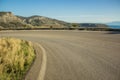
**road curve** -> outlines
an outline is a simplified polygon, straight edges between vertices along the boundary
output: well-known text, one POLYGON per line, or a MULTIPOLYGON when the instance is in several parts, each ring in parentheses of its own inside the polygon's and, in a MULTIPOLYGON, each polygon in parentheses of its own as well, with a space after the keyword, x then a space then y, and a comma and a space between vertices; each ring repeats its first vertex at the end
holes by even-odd
POLYGON ((32 63, 31 67, 25 76, 25 80, 44 80, 45 73, 46 69, 47 58, 45 49, 39 44, 35 42, 33 42, 34 50, 35 48, 36 57, 33 64, 32 63))
MULTIPOLYGON (((78 30, 70 31, 54 31, 50 30, 52 31, 6 31, 8 32, 4 31, 0 32, 0 37, 6 37, 4 36, 14 37, 18 38, 32 41, 42 45, 45 49, 47 58, 46 65, 46 69, 44 73, 45 74, 44 79, 45 80, 120 80, 120 35, 119 33, 107 32, 102 32, 82 31, 76 31, 78 30)), ((34 74, 29 77, 31 78, 35 76, 36 76, 34 80, 38 80, 38 75, 34 75, 34 74)), ((33 71, 38 71, 41 69, 38 67, 33 71)))

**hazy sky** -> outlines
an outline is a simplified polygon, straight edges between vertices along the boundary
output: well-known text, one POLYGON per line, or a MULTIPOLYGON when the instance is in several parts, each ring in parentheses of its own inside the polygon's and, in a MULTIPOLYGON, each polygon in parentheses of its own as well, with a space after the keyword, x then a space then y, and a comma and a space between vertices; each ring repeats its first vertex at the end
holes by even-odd
POLYGON ((0 11, 10 11, 14 13, 16 15, 27 16, 36 15, 45 16, 62 20, 69 22, 81 22, 79 23, 86 22, 97 22, 95 23, 103 22, 120 21, 120 0, 0 0, 0 11))

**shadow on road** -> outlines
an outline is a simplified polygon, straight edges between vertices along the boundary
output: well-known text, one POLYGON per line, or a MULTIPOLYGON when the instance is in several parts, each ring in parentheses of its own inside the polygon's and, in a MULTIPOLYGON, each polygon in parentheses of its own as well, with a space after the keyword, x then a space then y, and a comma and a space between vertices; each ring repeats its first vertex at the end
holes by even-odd
POLYGON ((120 34, 120 31, 110 31, 106 34, 120 34))

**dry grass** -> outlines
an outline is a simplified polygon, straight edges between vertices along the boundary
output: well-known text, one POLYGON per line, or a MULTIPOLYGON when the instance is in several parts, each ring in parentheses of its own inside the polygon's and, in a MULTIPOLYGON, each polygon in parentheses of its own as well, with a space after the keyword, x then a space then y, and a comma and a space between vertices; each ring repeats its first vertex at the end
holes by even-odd
POLYGON ((23 40, 11 38, 3 38, 1 39, 0 40, 0 80, 21 80, 26 71, 28 70, 35 57, 34 50, 32 46, 31 42, 28 42, 23 40))

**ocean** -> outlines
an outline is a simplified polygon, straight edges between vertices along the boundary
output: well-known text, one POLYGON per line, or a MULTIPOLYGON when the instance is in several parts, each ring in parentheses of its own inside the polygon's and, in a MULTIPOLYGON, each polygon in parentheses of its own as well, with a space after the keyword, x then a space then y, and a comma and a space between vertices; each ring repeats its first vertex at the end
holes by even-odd
POLYGON ((109 25, 110 28, 116 29, 120 29, 120 25, 109 25))

